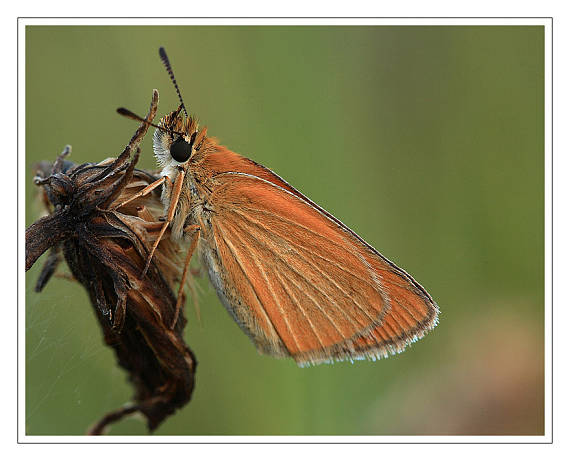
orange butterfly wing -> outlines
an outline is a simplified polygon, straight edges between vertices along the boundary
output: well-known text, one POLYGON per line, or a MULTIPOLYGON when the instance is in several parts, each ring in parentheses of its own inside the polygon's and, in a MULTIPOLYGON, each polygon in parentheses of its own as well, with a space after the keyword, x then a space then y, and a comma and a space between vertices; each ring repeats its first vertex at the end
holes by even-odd
POLYGON ((406 345, 421 337, 437 323, 438 308, 427 292, 405 272, 386 259, 338 220, 305 197, 269 170, 231 152, 245 172, 218 172, 214 179, 210 203, 214 210, 203 227, 203 236, 208 245, 202 245, 202 252, 212 281, 224 305, 261 352, 282 356, 291 356, 301 365, 344 359, 379 358, 403 350, 406 345))

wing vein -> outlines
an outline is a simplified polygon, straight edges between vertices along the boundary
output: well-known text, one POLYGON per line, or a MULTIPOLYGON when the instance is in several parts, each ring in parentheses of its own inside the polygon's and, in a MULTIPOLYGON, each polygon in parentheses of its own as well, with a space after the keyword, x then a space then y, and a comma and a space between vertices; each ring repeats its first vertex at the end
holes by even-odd
MULTIPOLYGON (((353 319, 334 303, 334 302, 327 293, 323 291, 316 285, 306 278, 304 274, 295 269, 291 266, 287 265, 288 269, 299 277, 321 294, 324 298, 328 300, 331 305, 335 307, 337 311, 341 313, 353 326, 356 332, 362 331, 366 327, 356 324, 353 319)), ((329 321, 342 338, 345 338, 345 334, 343 334, 334 321, 316 300, 305 291, 305 294, 329 321)), ((286 264, 277 252, 265 243, 264 247, 286 264)), ((286 278, 301 292, 304 291, 289 277, 286 278)), ((238 223, 233 223, 243 232, 248 232, 238 223)), ((240 232, 232 232, 237 235, 240 232)), ((258 243, 262 243, 259 240, 258 243)), ((285 273, 281 274, 285 276, 285 273)), ((228 225, 227 221, 225 224, 228 225)))
MULTIPOLYGON (((415 320, 418 324, 421 323, 422 319, 418 319, 408 308, 399 301, 396 298, 396 303, 409 314, 411 318, 415 320)), ((407 320, 398 314, 398 316, 403 318, 403 319, 410 327, 414 327, 416 325, 411 325, 407 320)))
MULTIPOLYGON (((310 261, 300 252, 293 246, 298 244, 284 237, 288 242, 294 244, 289 247, 297 256, 307 264, 315 269, 340 291, 345 297, 347 299, 355 305, 372 323, 377 322, 378 319, 372 317, 358 301, 348 293, 332 278, 324 271, 310 261)), ((313 285, 339 310, 349 319, 351 318, 331 300, 329 296, 317 287, 313 285)), ((367 284, 376 291, 379 291, 379 287, 375 286, 359 277, 354 277, 357 279, 367 284)), ((281 255, 269 246, 265 245, 268 250, 282 260, 281 255)), ((254 225, 260 227, 265 230, 265 228, 256 221, 249 219, 242 215, 245 218, 254 225)), ((349 271, 323 257, 322 259, 330 262, 344 271, 348 273, 349 271)), ((309 280, 302 274, 295 270, 295 273, 311 284, 311 281, 309 280)), ((246 231, 248 230, 237 224, 242 230, 246 231)), ((358 327, 361 328, 366 328, 365 324, 358 327)), ((321 255, 311 252, 317 256, 321 255)), ((303 249, 307 249, 300 245, 303 249)))
POLYGON ((310 318, 307 314, 303 308, 301 303, 297 299, 290 291, 286 284, 283 281, 280 275, 276 271, 275 275, 280 284, 291 300, 296 306, 298 306, 303 315, 306 319, 312 330, 315 336, 321 345, 322 349, 326 347, 318 333, 318 332, 310 318))
MULTIPOLYGON (((377 291, 378 288, 373 280, 367 280, 361 277, 334 261, 316 252, 310 248, 292 240, 288 235, 279 233, 278 235, 285 240, 296 245, 297 245, 313 255, 333 265, 352 277, 368 285, 377 291)), ((252 219, 252 217, 240 212, 238 209, 231 210, 261 228, 265 231, 271 233, 275 233, 275 229, 269 229, 263 225, 260 221, 252 219)), ((346 248, 337 244, 336 247, 346 251, 346 248)), ((311 229, 301 225, 297 225, 303 229, 309 230, 311 229)), ((322 238, 322 235, 311 231, 313 234, 322 238)), ((295 222, 287 220, 287 223, 293 223, 295 222)), ((280 218, 286 220, 281 215, 280 218)), ((330 243, 330 240, 326 241, 330 243)))
MULTIPOLYGON (((335 322, 313 297, 307 293, 304 293, 313 303, 317 308, 329 321, 333 327, 338 333, 343 340, 338 343, 343 343, 346 339, 345 335, 339 329, 335 322)), ((302 290, 296 282, 291 278, 284 274, 282 274, 288 281, 290 283, 294 285, 298 290, 302 292, 302 290)), ((351 321, 349 317, 347 318, 351 321)))
POLYGON ((266 320, 273 329, 283 344, 285 344, 275 325, 267 313, 261 301, 258 293, 243 267, 243 266, 239 258, 235 252, 235 248, 227 241, 221 230, 218 225, 218 234, 230 251, 236 263, 240 269, 245 279, 250 286, 260 306, 264 316, 266 320))
MULTIPOLYGON (((234 237, 238 239, 243 247, 248 253, 252 263, 255 264, 266 283, 269 289, 268 290, 288 329, 299 351, 301 351, 301 348, 299 344, 292 328, 291 327, 288 316, 286 312, 282 307, 277 298, 274 292, 271 288, 271 284, 264 269, 258 262, 255 256, 248 247, 247 242, 244 242, 241 238, 239 233, 234 233, 234 237)), ((265 308, 263 304, 260 299, 260 303, 265 312, 265 308)), ((269 317, 267 313, 265 314, 269 317)))
MULTIPOLYGON (((317 285, 310 280, 302 273, 294 268, 290 265, 286 265, 289 269, 320 293, 330 304, 333 307, 339 312, 352 324, 355 329, 355 334, 366 328, 366 326, 358 325, 354 321, 343 309, 338 306, 330 296, 317 285)), ((281 255, 267 244, 265 244, 264 247, 280 260, 287 264, 281 257, 281 255)), ((330 319, 330 318, 318 303, 313 300, 322 312, 330 319)), ((237 227, 243 231, 248 232, 241 225, 237 224, 237 227)), ((259 239, 257 243, 263 243, 259 239)), ((338 329, 335 324, 335 328, 338 329)), ((341 333, 343 337, 345 336, 341 333)), ((298 285, 294 284, 298 287, 298 285)))

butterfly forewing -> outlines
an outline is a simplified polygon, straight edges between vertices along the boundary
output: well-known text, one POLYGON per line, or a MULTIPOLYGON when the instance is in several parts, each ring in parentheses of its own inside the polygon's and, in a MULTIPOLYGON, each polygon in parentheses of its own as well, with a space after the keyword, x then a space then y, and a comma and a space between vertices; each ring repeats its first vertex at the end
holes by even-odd
POLYGON ((232 315, 261 351, 275 355, 290 355, 302 364, 344 359, 375 358, 399 351, 434 325, 437 317, 437 308, 429 296, 411 277, 381 256, 349 229, 268 170, 251 162, 246 172, 223 172, 215 176, 210 202, 215 211, 210 218, 210 236, 206 230, 204 237, 216 254, 210 260, 210 274, 222 300, 232 315))

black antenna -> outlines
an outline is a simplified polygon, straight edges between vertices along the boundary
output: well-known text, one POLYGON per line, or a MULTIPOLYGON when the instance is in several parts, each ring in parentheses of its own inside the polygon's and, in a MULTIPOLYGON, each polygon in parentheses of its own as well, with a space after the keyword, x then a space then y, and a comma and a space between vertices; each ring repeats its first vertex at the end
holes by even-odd
POLYGON ((185 136, 184 133, 169 129, 165 127, 162 127, 151 122, 137 115, 131 111, 125 108, 121 107, 117 109, 117 113, 133 120, 145 123, 148 125, 170 133, 179 135, 180 136, 185 136))
POLYGON ((189 117, 187 111, 182 98, 181 93, 174 76, 172 68, 164 47, 159 47, 159 55, 174 85, 183 109, 185 114, 188 119, 189 117))

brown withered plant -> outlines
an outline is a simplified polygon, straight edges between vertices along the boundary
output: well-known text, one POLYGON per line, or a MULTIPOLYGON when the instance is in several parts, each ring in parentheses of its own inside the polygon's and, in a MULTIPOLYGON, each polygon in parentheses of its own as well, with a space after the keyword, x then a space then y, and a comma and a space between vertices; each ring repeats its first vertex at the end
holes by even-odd
MULTIPOLYGON (((35 183, 42 188, 41 195, 48 214, 31 225, 26 231, 26 271, 49 249, 49 254, 37 282, 36 291, 43 290, 61 260, 65 259, 73 277, 85 287, 102 330, 105 343, 114 349, 119 365, 126 370, 135 389, 133 402, 107 414, 90 428, 88 434, 102 434, 109 424, 138 411, 145 416, 149 430, 154 430, 171 414, 190 400, 194 385, 196 362, 194 355, 184 342, 183 330, 187 320, 181 312, 175 323, 176 298, 171 289, 181 280, 183 252, 168 238, 162 238, 146 276, 140 278, 149 254, 163 224, 160 219, 163 208, 158 191, 136 199, 123 206, 116 207, 156 180, 152 174, 135 168, 138 159, 139 145, 148 129, 149 123, 141 123, 125 149, 117 158, 94 164, 75 165, 65 159, 71 150, 68 146, 52 165, 40 164, 35 183)), ((154 90, 151 105, 145 120, 152 121, 157 111, 158 92, 154 90)))

